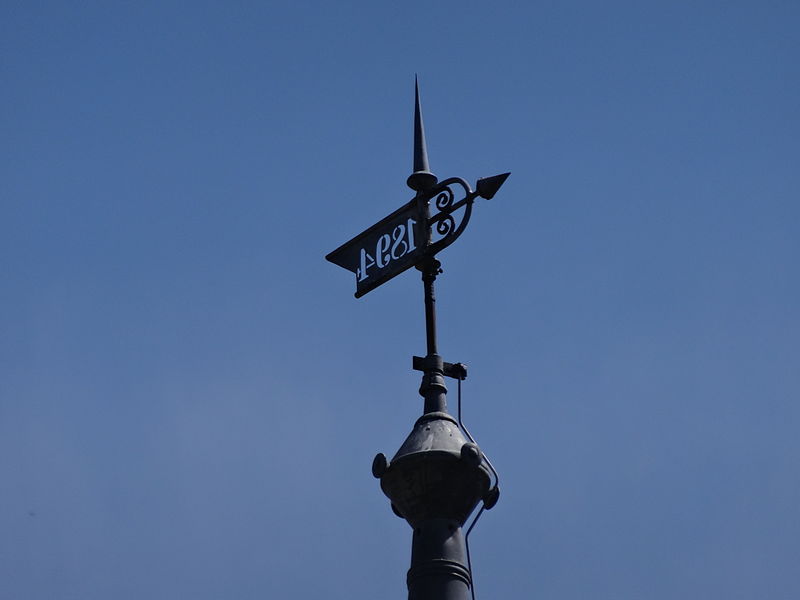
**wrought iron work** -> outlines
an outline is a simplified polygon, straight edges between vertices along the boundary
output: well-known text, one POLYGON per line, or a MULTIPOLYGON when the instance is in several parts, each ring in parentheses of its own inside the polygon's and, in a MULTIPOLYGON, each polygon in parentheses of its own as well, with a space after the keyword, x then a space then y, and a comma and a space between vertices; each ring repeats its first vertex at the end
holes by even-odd
POLYGON ((490 199, 510 174, 506 173, 501 175, 478 180, 474 192, 466 181, 458 177, 453 177, 441 182, 429 192, 420 198, 424 201, 433 201, 438 212, 429 217, 425 222, 426 226, 432 228, 432 235, 434 231, 438 238, 432 241, 426 249, 427 254, 434 255, 453 243, 465 230, 471 217, 473 204, 476 197, 490 199), (456 213, 463 208, 464 209, 456 225, 456 213), (462 192, 463 196, 456 201, 457 192, 462 192))
POLYGON ((435 185, 429 189, 421 189, 412 200, 327 255, 326 259, 353 272, 356 276, 356 298, 360 297, 413 266, 421 264, 426 257, 432 257, 451 244, 462 234, 469 222, 476 197, 491 198, 509 174, 500 175, 478 180, 474 192, 466 181, 458 177, 450 178, 435 185), (436 209, 434 215, 429 214, 431 202, 436 209))
POLYGON ((407 185, 417 193, 409 202, 326 256, 328 260, 356 274, 356 297, 360 297, 413 266, 421 272, 424 294, 427 353, 425 357, 413 357, 413 368, 423 372, 419 393, 424 399, 423 413, 400 448, 390 461, 383 453, 373 459, 372 471, 391 503, 392 510, 413 527, 412 558, 407 580, 410 600, 466 600, 470 593, 474 594, 467 538, 481 514, 495 505, 499 497, 498 474, 461 421, 461 382, 466 376, 466 367, 460 363, 446 363, 438 353, 434 282, 442 270, 437 255, 461 236, 469 223, 475 198, 492 199, 510 173, 479 179, 474 190, 462 178, 454 177, 441 181, 430 171, 417 83, 415 90, 414 139, 414 172, 407 178, 407 185), (458 420, 447 412, 445 377, 458 379, 458 420), (480 502, 481 506, 464 535, 462 529, 480 502))

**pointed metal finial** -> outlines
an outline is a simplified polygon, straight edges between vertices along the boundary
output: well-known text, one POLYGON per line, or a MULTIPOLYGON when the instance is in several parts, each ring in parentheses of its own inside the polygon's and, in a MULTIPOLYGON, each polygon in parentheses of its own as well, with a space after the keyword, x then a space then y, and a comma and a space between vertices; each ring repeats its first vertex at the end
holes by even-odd
POLYGON ((407 178, 407 185, 412 189, 416 191, 424 191, 435 186, 438 179, 430 170, 428 160, 424 128, 421 110, 418 79, 415 76, 415 106, 414 129, 414 172, 407 178))

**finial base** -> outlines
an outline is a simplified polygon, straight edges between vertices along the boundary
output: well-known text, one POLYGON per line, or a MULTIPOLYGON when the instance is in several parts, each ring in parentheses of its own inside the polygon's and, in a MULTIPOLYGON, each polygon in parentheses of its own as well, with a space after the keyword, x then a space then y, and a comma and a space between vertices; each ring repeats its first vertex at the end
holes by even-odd
POLYGON ((423 192, 433 188, 437 184, 438 180, 437 176, 427 171, 418 171, 411 174, 407 179, 407 185, 413 190, 417 192, 423 192))

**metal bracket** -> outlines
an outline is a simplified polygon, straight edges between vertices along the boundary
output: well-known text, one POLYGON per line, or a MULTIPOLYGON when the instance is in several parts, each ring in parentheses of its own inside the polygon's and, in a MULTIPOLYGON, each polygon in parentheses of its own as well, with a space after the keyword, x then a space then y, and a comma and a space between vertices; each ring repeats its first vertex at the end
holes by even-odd
MULTIPOLYGON (((462 363, 453 363, 443 362, 443 367, 442 372, 444 376, 459 380, 465 380, 467 376, 467 366, 462 363)), ((412 369, 423 372, 429 369, 426 359, 422 357, 414 356, 412 358, 412 369)))

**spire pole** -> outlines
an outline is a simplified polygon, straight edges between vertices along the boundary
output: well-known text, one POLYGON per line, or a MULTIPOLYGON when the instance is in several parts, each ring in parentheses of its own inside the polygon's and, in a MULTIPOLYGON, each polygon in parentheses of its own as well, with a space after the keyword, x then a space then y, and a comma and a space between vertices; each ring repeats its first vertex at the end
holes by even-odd
MULTIPOLYGON (((441 270, 441 263, 431 254, 426 254, 416 266, 421 273, 423 282, 426 332, 426 345, 427 353, 424 361, 423 376, 419 392, 425 400, 423 413, 446 412, 446 395, 447 389, 444 382, 443 362, 438 353, 437 340, 435 287, 434 283, 441 270)), ((436 186, 438 178, 430 172, 422 113, 418 78, 415 76, 414 143, 414 158, 413 165, 414 171, 407 179, 408 186, 417 192, 418 209, 424 220, 425 247, 430 246, 432 239, 429 199, 426 193, 436 186)))
POLYGON ((413 528, 411 565, 407 575, 408 600, 468 600, 473 585, 465 537, 461 529, 467 516, 489 486, 486 469, 481 467, 480 451, 475 447, 474 451, 458 429, 457 422, 447 411, 444 361, 438 353, 434 281, 442 269, 431 248, 433 236, 431 218, 430 200, 438 181, 429 166, 421 108, 418 79, 415 81, 414 150, 414 171, 406 182, 416 193, 417 208, 423 224, 426 252, 415 266, 422 274, 424 297, 427 353, 420 366, 423 374, 419 392, 424 398, 423 416, 416 422, 414 429, 393 459, 392 467, 381 473, 387 460, 376 457, 378 470, 373 463, 373 475, 382 476, 382 488, 392 500, 397 513, 405 518, 413 528), (437 457, 444 453, 458 464, 438 465, 431 469, 425 462, 427 453, 437 457), (438 489, 429 489, 419 493, 428 484, 419 485, 428 478, 445 483, 438 489), (413 491, 402 489, 413 481, 413 491), (416 495, 420 496, 410 504, 407 500, 416 495), (450 495, 463 496, 454 502, 450 495), (448 471, 445 476, 439 469, 448 471))

